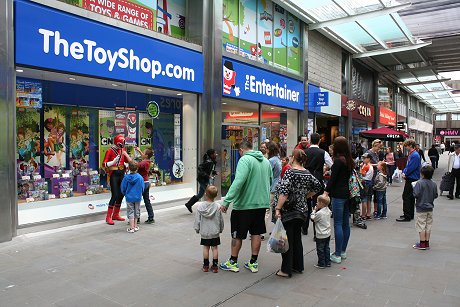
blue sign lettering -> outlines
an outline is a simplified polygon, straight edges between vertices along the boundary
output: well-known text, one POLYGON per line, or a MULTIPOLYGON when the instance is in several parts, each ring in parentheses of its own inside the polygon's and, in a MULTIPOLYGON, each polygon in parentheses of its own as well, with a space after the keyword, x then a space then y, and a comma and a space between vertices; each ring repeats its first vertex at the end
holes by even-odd
POLYGON ((201 53, 105 25, 35 4, 16 0, 16 27, 15 31, 16 39, 16 63, 43 68, 150 85, 196 92, 201 93, 203 89, 203 57, 201 53))
POLYGON ((329 92, 318 92, 314 94, 315 100, 315 105, 319 107, 322 106, 329 106, 329 92))
POLYGON ((303 82, 270 72, 227 58, 223 58, 223 95, 230 97, 275 105, 285 107, 302 110, 304 109, 304 91, 303 82))

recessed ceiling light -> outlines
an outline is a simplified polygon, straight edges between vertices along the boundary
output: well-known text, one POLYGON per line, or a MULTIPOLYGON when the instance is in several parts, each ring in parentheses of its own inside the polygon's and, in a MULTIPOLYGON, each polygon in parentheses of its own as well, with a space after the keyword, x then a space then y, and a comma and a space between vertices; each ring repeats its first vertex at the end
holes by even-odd
POLYGON ((149 88, 147 90, 148 92, 152 92, 153 90, 149 88))
POLYGON ((77 80, 73 77, 69 77, 68 79, 73 81, 77 80))
POLYGON ((16 69, 16 72, 22 73, 24 71, 21 69, 16 69))
POLYGON ((224 102, 221 104, 225 105, 228 103, 224 102))
POLYGON ((269 108, 272 110, 274 110, 274 107, 269 108))
POLYGON ((177 93, 178 96, 182 96, 182 93, 177 93))
POLYGON ((111 85, 115 87, 117 87, 119 85, 112 83, 111 85))
POLYGON ((282 110, 285 112, 288 110, 284 109, 282 110))

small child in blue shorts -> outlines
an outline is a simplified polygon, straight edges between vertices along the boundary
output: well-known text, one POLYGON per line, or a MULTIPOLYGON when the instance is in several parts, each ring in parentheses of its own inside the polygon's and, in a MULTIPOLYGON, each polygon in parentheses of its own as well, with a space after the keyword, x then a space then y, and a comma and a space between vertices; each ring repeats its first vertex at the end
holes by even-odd
POLYGON ((128 233, 132 233, 136 232, 140 229, 137 224, 137 221, 140 216, 140 204, 144 188, 144 181, 141 175, 137 173, 138 167, 137 163, 132 160, 129 164, 129 169, 130 173, 124 176, 121 186, 121 190, 126 199, 127 207, 127 214, 129 221, 130 226, 127 230, 128 233))

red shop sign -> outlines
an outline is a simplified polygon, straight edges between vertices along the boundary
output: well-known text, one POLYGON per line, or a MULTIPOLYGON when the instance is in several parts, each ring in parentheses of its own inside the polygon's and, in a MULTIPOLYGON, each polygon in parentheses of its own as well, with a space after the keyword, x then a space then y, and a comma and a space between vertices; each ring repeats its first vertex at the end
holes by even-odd
POLYGON ((349 100, 346 96, 341 96, 341 115, 347 117, 349 111, 352 111, 352 119, 358 119, 369 122, 374 122, 374 117, 375 111, 374 106, 365 103, 359 100, 353 99, 349 100))
POLYGON ((87 10, 94 12, 119 20, 132 24, 145 28, 153 30, 153 14, 152 10, 137 4, 133 3, 129 1, 121 0, 83 0, 82 7, 87 10))
POLYGON ((396 126, 396 113, 393 111, 389 109, 382 107, 380 107, 379 119, 381 124, 391 126, 396 126))

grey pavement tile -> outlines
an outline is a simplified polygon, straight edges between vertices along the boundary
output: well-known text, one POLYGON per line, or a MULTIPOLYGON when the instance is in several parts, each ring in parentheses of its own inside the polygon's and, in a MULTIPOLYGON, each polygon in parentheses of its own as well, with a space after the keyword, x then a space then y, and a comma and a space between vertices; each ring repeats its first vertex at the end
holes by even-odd
POLYGON ((410 288, 392 285, 386 284, 380 284, 376 285, 372 290, 370 294, 371 297, 379 297, 394 302, 399 302, 404 303, 409 305, 412 304, 417 304, 423 292, 424 291, 420 289, 410 288))
POLYGON ((59 280, 46 271, 31 267, 23 267, 19 269, 14 269, 7 271, 1 273, 2 278, 7 280, 13 284, 17 286, 25 286, 35 284, 43 281, 44 280, 55 280, 58 284, 59 280))
POLYGON ((437 292, 429 291, 424 291, 424 292, 418 303, 419 306, 426 306, 447 307, 456 306, 460 305, 460 300, 458 296, 445 295, 445 294, 437 292))
POLYGON ((76 295, 85 293, 87 290, 80 286, 74 283, 68 282, 59 282, 53 279, 54 280, 44 280, 41 282, 31 285, 25 286, 26 292, 39 297, 48 304, 52 304, 56 302, 76 295))
POLYGON ((454 297, 460 298, 460 285, 457 280, 457 282, 451 282, 447 284, 444 294, 447 295, 452 296, 456 296, 454 297))
POLYGON ((50 306, 50 304, 42 299, 42 298, 29 292, 25 287, 19 286, 15 286, 10 288, 1 290, 0 293, 0 305, 3 307, 7 307, 30 306, 37 307, 46 306, 50 306))
POLYGON ((84 291, 83 293, 79 293, 75 295, 58 301, 53 304, 54 306, 65 307, 80 307, 82 306, 95 307, 124 306, 109 299, 96 294, 89 291, 84 291))
POLYGON ((281 302, 281 305, 274 303, 276 302, 272 299, 266 298, 264 297, 256 296, 244 293, 242 293, 229 300, 222 305, 223 306, 239 307, 239 306, 243 307, 247 307, 249 302, 251 307, 257 307, 276 306, 293 306, 287 303, 284 305, 281 302))

